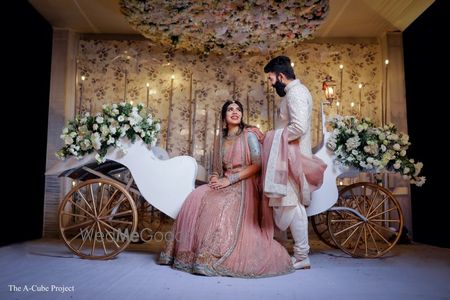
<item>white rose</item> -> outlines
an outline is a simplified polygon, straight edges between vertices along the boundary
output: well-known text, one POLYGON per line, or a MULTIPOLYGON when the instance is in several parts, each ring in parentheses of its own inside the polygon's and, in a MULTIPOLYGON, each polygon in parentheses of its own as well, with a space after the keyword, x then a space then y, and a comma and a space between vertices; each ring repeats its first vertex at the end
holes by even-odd
POLYGON ((66 146, 67 145, 71 145, 73 142, 73 138, 69 136, 66 136, 64 140, 66 146))
POLYGON ((115 139, 111 136, 110 135, 108 140, 107 141, 108 146, 109 145, 114 143, 115 141, 115 139))

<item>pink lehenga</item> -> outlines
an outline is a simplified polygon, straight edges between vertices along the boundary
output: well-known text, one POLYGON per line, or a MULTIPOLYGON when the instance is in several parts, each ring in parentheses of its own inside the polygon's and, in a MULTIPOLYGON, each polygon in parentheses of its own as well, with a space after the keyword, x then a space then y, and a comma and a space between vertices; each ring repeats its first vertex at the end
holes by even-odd
MULTIPOLYGON (((211 276, 256 277, 274 276, 288 273, 293 271, 291 260, 285 248, 273 239, 273 222, 272 211, 266 200, 261 200, 260 187, 257 176, 246 179, 219 190, 210 189, 208 185, 203 185, 194 190, 186 199, 174 224, 172 230, 173 239, 167 242, 165 250, 160 254, 159 263, 172 265, 174 268, 192 273, 211 276)), ((249 131, 260 134, 256 129, 247 129, 234 140, 232 144, 224 148, 222 161, 224 174, 237 172, 251 163, 251 159, 248 138, 249 131)))

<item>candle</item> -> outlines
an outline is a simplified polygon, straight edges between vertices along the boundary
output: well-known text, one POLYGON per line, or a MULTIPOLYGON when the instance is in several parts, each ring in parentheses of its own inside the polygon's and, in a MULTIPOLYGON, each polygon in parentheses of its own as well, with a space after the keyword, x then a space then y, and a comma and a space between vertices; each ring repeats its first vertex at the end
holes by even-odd
POLYGON ((333 87, 329 86, 328 86, 325 91, 327 99, 328 98, 329 98, 333 99, 334 97, 334 91, 333 87))

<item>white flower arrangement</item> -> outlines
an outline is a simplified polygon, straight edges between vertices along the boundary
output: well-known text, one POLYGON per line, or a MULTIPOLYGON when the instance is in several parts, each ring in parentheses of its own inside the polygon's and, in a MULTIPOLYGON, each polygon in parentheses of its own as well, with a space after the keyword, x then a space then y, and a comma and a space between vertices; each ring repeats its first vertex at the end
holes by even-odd
POLYGON ((262 52, 267 53, 287 47, 303 40, 312 38, 312 34, 325 19, 328 14, 329 6, 329 0, 311 0, 305 1, 285 0, 281 1, 273 0, 229 1, 205 0, 201 1, 181 0, 120 0, 119 5, 122 13, 133 28, 152 41, 168 47, 174 46, 182 49, 199 51, 203 53, 213 52, 219 54, 230 54, 262 52))
POLYGON ((365 172, 381 172, 385 171, 398 173, 402 174, 404 179, 417 186, 422 186, 425 182, 426 178, 423 176, 419 176, 423 164, 407 157, 407 150, 410 145, 409 136, 403 133, 398 133, 394 124, 385 125, 384 127, 376 127, 367 117, 360 120, 353 116, 335 116, 328 122, 333 130, 327 143, 327 147, 334 152, 337 163, 347 167, 352 167, 365 172))
POLYGON ((119 148, 126 154, 126 150, 122 147, 121 138, 127 137, 131 142, 135 141, 136 137, 140 137, 145 143, 154 146, 157 140, 157 136, 160 130, 160 120, 154 119, 142 103, 134 106, 130 103, 123 102, 119 104, 103 105, 103 111, 92 116, 87 112, 83 115, 77 117, 69 122, 67 127, 63 128, 60 138, 64 141, 64 145, 60 150, 56 152, 56 156, 60 159, 64 159, 69 156, 73 156, 79 159, 83 158, 88 153, 96 152, 95 157, 98 163, 104 162, 108 148, 113 147, 119 148))

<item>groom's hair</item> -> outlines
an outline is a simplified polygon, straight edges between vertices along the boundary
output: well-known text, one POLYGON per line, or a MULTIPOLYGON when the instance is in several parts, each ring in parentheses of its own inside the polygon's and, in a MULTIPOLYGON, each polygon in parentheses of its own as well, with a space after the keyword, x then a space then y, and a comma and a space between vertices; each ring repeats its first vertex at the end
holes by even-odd
POLYGON ((278 56, 270 60, 264 68, 264 72, 266 73, 273 72, 277 74, 282 73, 286 76, 286 78, 291 80, 296 79, 296 77, 293 69, 291 65, 291 60, 286 56, 278 56))

